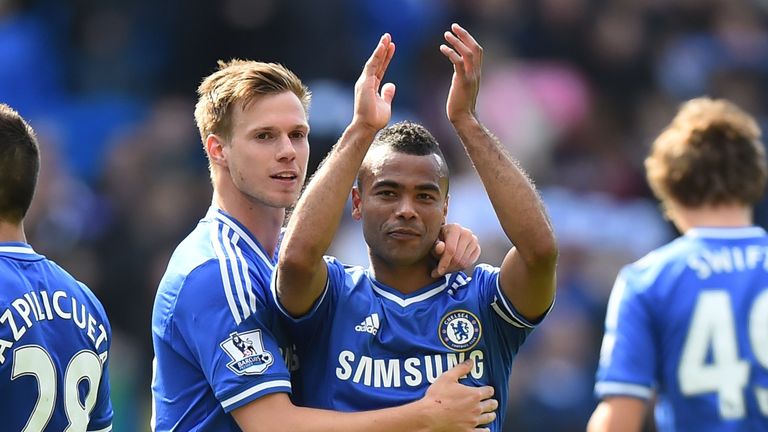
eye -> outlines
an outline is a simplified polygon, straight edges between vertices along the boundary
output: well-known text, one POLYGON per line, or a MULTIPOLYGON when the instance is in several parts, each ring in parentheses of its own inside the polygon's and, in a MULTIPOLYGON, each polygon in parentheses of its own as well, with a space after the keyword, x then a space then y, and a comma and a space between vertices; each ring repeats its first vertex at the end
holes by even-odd
POLYGON ((379 196, 385 198, 391 198, 396 197, 396 193, 394 191, 390 190, 380 190, 374 195, 379 196))
POLYGON ((271 132, 263 131, 264 132, 260 132, 255 135, 256 139, 261 140, 268 140, 272 138, 273 136, 271 132))
POLYGON ((302 139, 306 137, 307 135, 307 133, 303 131, 295 131, 290 134, 290 138, 293 139, 302 139))
POLYGON ((436 200, 436 197, 430 194, 426 193, 420 193, 422 194, 418 194, 417 197, 418 199, 428 201, 432 201, 436 200))

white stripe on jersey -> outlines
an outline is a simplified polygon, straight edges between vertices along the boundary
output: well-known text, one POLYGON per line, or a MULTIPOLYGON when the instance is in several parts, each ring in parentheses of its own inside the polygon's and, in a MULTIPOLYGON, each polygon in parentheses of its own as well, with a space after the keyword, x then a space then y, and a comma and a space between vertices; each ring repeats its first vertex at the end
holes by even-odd
POLYGON ((0 253, 10 253, 25 254, 32 255, 36 254, 31 247, 15 246, 2 246, 0 249, 0 253))
POLYGON ((390 300, 396 303, 402 307, 406 307, 411 304, 425 300, 445 290, 447 286, 447 277, 445 277, 445 281, 439 286, 417 296, 406 299, 402 299, 394 294, 388 292, 378 287, 372 281, 371 286, 375 292, 381 296, 390 300))
POLYGON ((256 297, 253 290, 252 285, 251 279, 249 274, 247 261, 246 261, 242 252, 242 248, 237 245, 237 240, 233 240, 234 242, 234 250, 242 265, 244 281, 245 283, 245 290, 248 295, 249 299, 249 303, 252 313, 255 313, 257 309, 256 302, 256 297))
POLYGON ((721 239, 740 239, 762 237, 766 235, 766 231, 761 227, 753 226, 747 227, 724 227, 720 228, 710 227, 695 227, 688 230, 684 235, 687 237, 704 238, 721 239))
POLYGON ((102 429, 96 430, 94 430, 88 429, 88 432, 108 432, 112 431, 112 425, 110 425, 102 429))
POLYGON ((535 327, 516 314, 504 295, 499 284, 499 279, 497 276, 496 283, 496 289, 497 293, 496 297, 501 301, 504 307, 504 310, 498 307, 498 302, 493 302, 494 309, 498 315, 505 319, 508 323, 510 318, 511 319, 518 323, 517 327, 523 326, 523 328, 529 328, 531 329, 535 327))
POLYGON ((507 316, 501 309, 498 305, 498 302, 494 301, 491 305, 493 309, 499 317, 501 317, 503 320, 512 325, 519 328, 526 328, 507 316))
MULTIPOLYGON (((247 278, 247 273, 244 277, 243 271, 234 249, 239 238, 237 234, 231 234, 231 229, 226 225, 222 225, 222 240, 228 263, 231 267, 237 298, 240 304, 240 308, 243 312, 243 320, 247 319, 253 311, 251 310, 245 297, 245 293, 243 287, 243 280, 247 278)), ((245 268, 247 272, 247 264, 245 268)))
POLYGON ((254 251, 259 257, 268 267, 270 271, 274 271, 274 266, 271 260, 266 257, 263 252, 248 234, 247 234, 234 222, 227 216, 216 210, 214 216, 217 219, 222 223, 226 225, 240 236, 254 251))
POLYGON ((272 277, 270 284, 270 291, 279 311, 286 317, 294 321, 300 320, 304 317, 312 314, 323 302, 329 290, 330 278, 327 276, 326 281, 323 291, 313 307, 310 311, 298 318, 291 315, 282 305, 279 299, 276 289, 276 285, 277 277, 272 277))
POLYGON ((595 391, 598 396, 601 397, 612 395, 632 396, 647 400, 653 396, 653 390, 650 388, 642 385, 636 384, 617 382, 598 382, 595 387, 595 391))
POLYGON ((219 228, 220 224, 211 224, 211 228, 210 232, 212 245, 218 259, 224 290, 228 305, 237 325, 241 323, 242 319, 238 310, 233 294, 227 267, 227 260, 222 249, 221 240, 219 240, 219 228))
POLYGON ((287 380, 277 380, 273 381, 265 382, 250 388, 240 393, 221 402, 222 407, 225 409, 254 394, 267 389, 279 387, 284 387, 291 388, 291 383, 287 380))

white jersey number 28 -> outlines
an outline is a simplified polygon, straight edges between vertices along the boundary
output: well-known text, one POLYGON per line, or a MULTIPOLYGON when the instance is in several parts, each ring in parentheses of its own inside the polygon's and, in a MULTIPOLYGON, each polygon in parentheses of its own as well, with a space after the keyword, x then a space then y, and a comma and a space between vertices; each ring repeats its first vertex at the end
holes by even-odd
MULTIPOLYGON (((90 413, 96 402, 102 371, 102 364, 98 355, 92 351, 84 350, 74 355, 67 366, 64 378, 63 394, 64 398, 64 408, 69 424, 64 432, 86 431, 88 425, 90 413), (89 388, 84 401, 80 400, 78 387, 84 379, 89 381, 89 388)), ((54 363, 49 354, 45 349, 37 345, 27 345, 14 350, 12 380, 25 375, 33 375, 37 381, 39 393, 38 399, 22 432, 35 432, 44 430, 50 420, 55 408, 57 396, 57 377, 54 363)))
MULTIPOLYGON (((682 393, 688 397, 713 392, 718 394, 720 416, 724 419, 736 419, 746 416, 745 390, 752 391, 747 388, 750 372, 750 364, 739 357, 739 353, 736 327, 730 294, 725 289, 702 292, 698 297, 678 368, 678 377, 682 393), (712 353, 709 362, 707 353, 712 353)), ((768 369, 768 289, 759 294, 752 306, 748 319, 748 334, 752 351, 758 362, 763 368, 768 369)), ((768 417, 768 388, 753 387, 762 414, 768 417)))

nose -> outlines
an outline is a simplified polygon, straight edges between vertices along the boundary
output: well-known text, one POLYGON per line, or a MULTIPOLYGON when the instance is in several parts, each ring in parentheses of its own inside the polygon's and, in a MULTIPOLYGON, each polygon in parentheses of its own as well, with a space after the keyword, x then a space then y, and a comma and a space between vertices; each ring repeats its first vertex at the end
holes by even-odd
POLYGON ((417 216, 412 200, 410 198, 403 196, 399 201, 396 210, 396 217, 404 219, 411 219, 417 216))
POLYGON ((283 161, 290 161, 296 158, 296 151, 294 147, 293 143, 289 136, 285 135, 282 135, 276 144, 276 156, 278 160, 283 161))

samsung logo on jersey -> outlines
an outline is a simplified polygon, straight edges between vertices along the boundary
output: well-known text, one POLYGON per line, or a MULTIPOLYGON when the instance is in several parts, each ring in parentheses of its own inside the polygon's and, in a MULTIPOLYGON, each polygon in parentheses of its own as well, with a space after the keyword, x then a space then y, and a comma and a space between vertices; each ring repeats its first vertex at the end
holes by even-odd
POLYGON ((426 383, 432 383, 444 372, 467 359, 474 359, 474 366, 469 375, 476 379, 481 379, 484 374, 484 353, 480 350, 475 350, 468 352, 436 354, 400 359, 376 359, 366 356, 356 356, 354 352, 345 349, 338 356, 337 378, 344 381, 350 380, 356 383, 372 387, 398 388, 404 386, 419 387, 426 383))
POLYGON ((43 321, 50 321, 55 318, 70 320, 81 329, 85 331, 87 336, 94 343, 96 351, 107 338, 107 332, 103 324, 97 321, 96 317, 88 311, 85 304, 80 304, 75 297, 69 297, 65 291, 55 291, 51 294, 46 291, 30 292, 10 302, 11 306, 0 313, 0 324, 9 327, 13 341, 0 339, 0 366, 5 360, 4 351, 12 346, 36 323, 43 321))
POLYGON ((719 249, 711 249, 702 251, 689 257, 687 264, 696 274, 699 279, 707 279, 713 274, 729 273, 738 272, 755 269, 759 266, 768 272, 768 253, 765 247, 754 245, 743 247, 723 247, 719 249))

